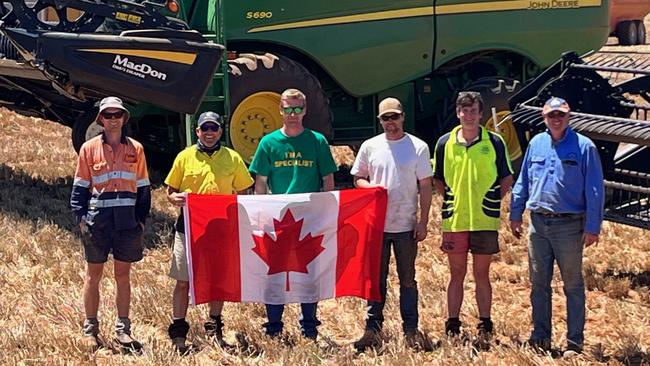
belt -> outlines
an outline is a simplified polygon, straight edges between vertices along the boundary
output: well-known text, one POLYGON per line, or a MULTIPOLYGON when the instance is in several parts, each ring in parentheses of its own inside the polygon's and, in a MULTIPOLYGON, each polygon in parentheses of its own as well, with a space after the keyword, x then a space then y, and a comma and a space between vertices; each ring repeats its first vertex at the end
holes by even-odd
POLYGON ((575 218, 583 216, 581 215, 583 214, 575 213, 563 213, 543 212, 532 212, 534 213, 545 217, 558 218, 575 218))

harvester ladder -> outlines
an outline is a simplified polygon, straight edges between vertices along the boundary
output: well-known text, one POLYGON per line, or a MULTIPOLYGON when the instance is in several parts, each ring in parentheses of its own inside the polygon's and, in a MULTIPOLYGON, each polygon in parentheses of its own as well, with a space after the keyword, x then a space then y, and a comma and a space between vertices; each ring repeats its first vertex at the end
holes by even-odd
MULTIPOLYGON (((196 142, 196 135, 194 131, 198 117, 203 111, 214 111, 222 116, 224 122, 222 139, 225 139, 226 144, 230 146, 230 139, 228 131, 230 112, 230 104, 228 88, 228 61, 227 50, 223 54, 220 66, 214 75, 212 81, 196 115, 185 115, 185 123, 186 143, 188 147, 196 142)), ((204 34, 204 37, 210 41, 226 46, 225 31, 224 0, 216 0, 212 21, 214 26, 209 28, 216 30, 214 34, 204 34)))

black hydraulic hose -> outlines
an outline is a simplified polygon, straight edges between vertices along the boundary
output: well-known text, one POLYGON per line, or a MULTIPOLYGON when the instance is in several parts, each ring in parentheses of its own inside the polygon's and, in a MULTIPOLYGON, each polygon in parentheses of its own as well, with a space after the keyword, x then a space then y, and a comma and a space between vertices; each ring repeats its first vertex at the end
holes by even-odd
POLYGON ((199 0, 192 0, 190 7, 188 11, 187 19, 187 23, 190 24, 193 17, 193 15, 197 6, 197 4, 199 0))

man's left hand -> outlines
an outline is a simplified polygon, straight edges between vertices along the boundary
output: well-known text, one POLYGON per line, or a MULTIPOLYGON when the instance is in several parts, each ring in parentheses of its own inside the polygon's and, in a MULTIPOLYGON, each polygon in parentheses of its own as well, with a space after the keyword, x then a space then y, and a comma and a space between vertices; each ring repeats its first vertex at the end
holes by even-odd
POLYGON ((583 242, 585 247, 588 247, 594 244, 597 244, 599 240, 599 235, 588 233, 584 233, 582 239, 583 242))
POLYGON ((427 224, 425 223, 418 223, 415 228, 414 235, 414 239, 418 242, 422 241, 423 240, 427 237, 427 224))

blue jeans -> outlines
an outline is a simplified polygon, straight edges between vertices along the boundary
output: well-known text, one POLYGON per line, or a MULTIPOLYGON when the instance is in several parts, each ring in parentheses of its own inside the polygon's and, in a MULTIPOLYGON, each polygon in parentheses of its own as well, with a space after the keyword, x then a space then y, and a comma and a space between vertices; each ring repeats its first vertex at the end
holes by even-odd
MULTIPOLYGON (((309 338, 316 338, 318 333, 317 327, 322 324, 317 318, 317 303, 302 303, 301 306, 302 314, 299 321, 302 335, 309 338)), ((266 334, 270 336, 275 336, 281 333, 283 329, 282 317, 284 309, 284 305, 274 305, 266 304, 266 313, 267 311, 268 322, 263 325, 266 329, 266 334)))
POLYGON ((384 233, 379 283, 382 301, 378 302, 369 301, 366 322, 366 329, 379 331, 382 327, 384 319, 383 314, 387 290, 387 284, 388 268, 390 260, 390 250, 392 244, 396 260, 397 271, 400 284, 400 309, 401 317, 403 322, 402 327, 405 332, 417 330, 418 324, 418 296, 417 283, 415 279, 415 261, 417 254, 417 244, 413 237, 413 231, 408 232, 394 233, 384 233))
POLYGON ((531 212, 530 238, 528 247, 531 290, 532 316, 534 328, 531 336, 531 340, 551 340, 552 297, 551 284, 553 273, 553 262, 557 261, 564 284, 563 288, 567 303, 567 341, 581 347, 584 341, 585 309, 585 292, 582 268, 583 245, 582 240, 584 221, 583 216, 563 217, 549 217, 531 212))

